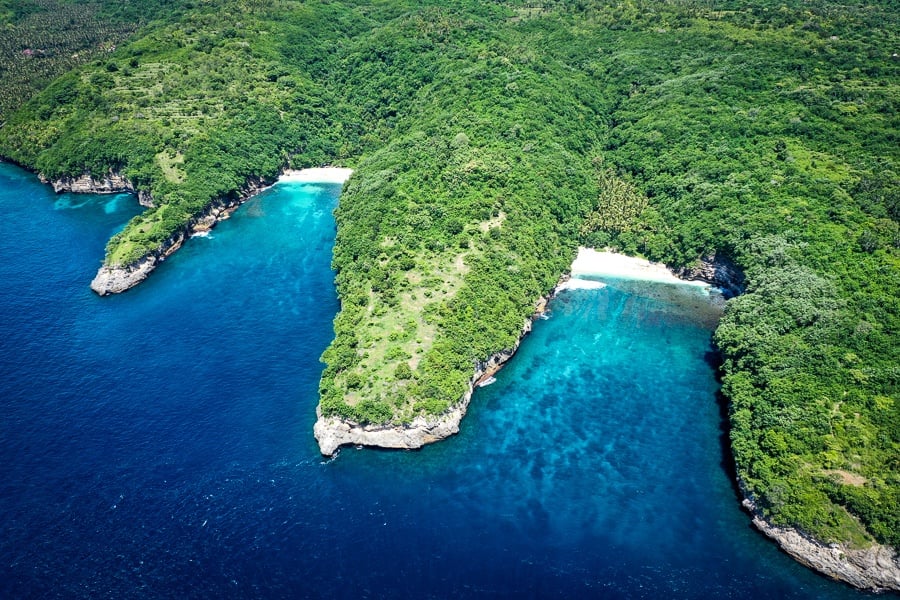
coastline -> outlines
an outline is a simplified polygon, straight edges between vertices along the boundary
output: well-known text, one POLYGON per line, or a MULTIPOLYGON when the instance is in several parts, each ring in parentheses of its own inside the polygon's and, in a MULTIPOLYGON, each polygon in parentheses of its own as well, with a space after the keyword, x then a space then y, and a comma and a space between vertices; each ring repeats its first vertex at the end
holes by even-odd
POLYGON ((563 274, 555 287, 546 295, 538 299, 532 316, 526 319, 519 337, 513 347, 496 353, 476 365, 467 390, 457 404, 441 415, 430 417, 418 417, 408 425, 365 425, 337 417, 324 417, 318 408, 314 434, 323 456, 331 456, 343 445, 358 445, 394 449, 416 449, 458 433, 461 420, 465 415, 473 393, 478 384, 498 371, 515 353, 524 337, 531 331, 534 319, 545 313, 548 302, 560 292, 569 289, 600 289, 606 285, 602 282, 579 278, 579 276, 605 276, 701 286, 717 284, 698 277, 687 279, 680 277, 663 265, 613 252, 580 248, 569 273, 563 274))
MULTIPOLYGON (((248 199, 281 182, 329 183, 344 184, 352 173, 352 169, 333 167, 320 167, 300 170, 282 170, 276 179, 252 178, 235 194, 215 199, 200 213, 194 216, 158 247, 133 264, 122 266, 101 265, 90 285, 92 290, 102 296, 124 292, 142 282, 163 261, 182 246, 186 240, 195 235, 202 235, 211 230, 217 223, 230 217, 233 212, 248 199)), ((99 181, 87 175, 77 178, 65 178, 52 182, 55 191, 73 191, 83 193, 108 193, 112 191, 135 191, 132 183, 120 176, 116 179, 111 179, 113 174, 109 178, 99 181), (116 190, 107 190, 112 184, 131 186, 116 190)), ((138 191, 139 202, 143 193, 149 198, 149 193, 138 191)))
MULTIPOLYGON (((90 285, 92 290, 102 296, 121 293, 141 283, 162 262, 181 247, 186 240, 195 235, 203 235, 210 231, 218 222, 226 219, 244 202, 255 195, 279 183, 344 184, 354 172, 350 168, 326 166, 301 169, 282 168, 275 178, 256 177, 248 178, 243 187, 235 193, 213 199, 203 211, 193 216, 171 236, 156 248, 132 264, 120 266, 101 265, 90 285)), ((8 162, 35 174, 41 183, 50 185, 56 193, 86 193, 101 194, 130 193, 135 195, 140 205, 149 208, 156 206, 149 190, 139 188, 129 179, 117 171, 111 170, 102 177, 96 177, 87 172, 77 176, 67 175, 52 180, 29 166, 5 157, 0 157, 0 161, 8 162)))
MULTIPOLYGON (((537 302, 534 314, 526 320, 521 333, 513 348, 496 353, 477 365, 465 393, 458 404, 442 415, 428 419, 420 416, 409 425, 362 425, 335 417, 324 418, 318 408, 314 433, 323 456, 333 456, 342 445, 358 445, 385 448, 414 449, 439 441, 457 433, 477 384, 499 370, 515 353, 524 337, 531 331, 533 320, 543 314, 549 300, 565 289, 599 289, 605 286, 603 282, 579 277, 606 277, 698 286, 714 285, 730 296, 743 292, 744 275, 730 259, 713 256, 703 257, 695 268, 672 271, 664 265, 607 251, 579 248, 577 257, 573 262, 570 274, 564 274, 552 291, 537 302)), ((878 544, 859 549, 842 544, 825 544, 804 534, 795 528, 778 526, 769 522, 757 507, 742 481, 737 480, 743 497, 742 506, 750 514, 754 527, 778 544, 781 549, 803 565, 819 573, 861 589, 873 591, 900 591, 900 554, 893 548, 878 544)))
POLYGON ((220 221, 228 218, 244 201, 270 186, 265 180, 257 179, 248 182, 234 198, 219 198, 210 203, 202 213, 193 216, 174 233, 151 252, 147 254, 135 263, 123 266, 109 266, 105 264, 100 267, 90 285, 91 289, 100 296, 125 292, 145 280, 158 265, 182 246, 186 240, 198 233, 209 231, 220 221))
POLYGON ((652 263, 644 259, 617 253, 606 250, 600 251, 590 248, 580 247, 577 255, 571 266, 571 277, 576 278, 581 276, 604 277, 696 286, 709 287, 711 282, 697 279, 682 279, 662 263, 652 263))
POLYGON ((852 548, 845 544, 825 544, 804 534, 795 528, 778 526, 768 521, 756 505, 742 481, 737 480, 743 497, 742 506, 750 514, 754 527, 778 544, 783 551, 805 566, 826 576, 849 584, 855 587, 875 592, 900 591, 900 555, 893 548, 876 543, 867 548, 852 548))
POLYGON ((473 394, 478 384, 494 375, 514 355, 525 336, 531 332, 534 320, 544 313, 548 302, 557 292, 568 276, 564 276, 560 283, 546 296, 540 298, 531 317, 526 318, 520 334, 512 348, 499 351, 476 364, 473 374, 468 383, 468 389, 456 404, 440 415, 425 417, 420 416, 407 425, 382 424, 378 425, 357 423, 340 417, 324 417, 318 405, 316 409, 317 419, 313 431, 322 456, 334 456, 341 446, 356 445, 389 449, 418 449, 424 446, 447 438, 458 433, 460 422, 466 413, 473 394))
MULTIPOLYGON (((467 390, 456 404, 440 416, 418 417, 406 425, 362 425, 335 417, 323 417, 318 407, 314 433, 322 455, 333 456, 344 444, 396 449, 417 449, 456 434, 478 384, 498 371, 514 355, 523 339, 531 330, 534 319, 542 315, 550 299, 565 289, 600 289, 606 284, 591 278, 605 277, 697 286, 716 285, 730 297, 743 292, 743 274, 730 260, 713 255, 702 258, 696 266, 674 271, 662 264, 607 251, 580 248, 568 274, 563 275, 552 291, 537 302, 533 315, 525 320, 521 334, 512 348, 500 351, 477 363, 467 390)), ((900 591, 900 554, 894 548, 876 543, 867 548, 852 548, 845 544, 826 544, 796 529, 771 523, 757 506, 751 494, 739 479, 743 507, 748 513, 755 528, 775 542, 780 549, 805 566, 830 578, 873 592, 900 591)), ((276 179, 252 178, 236 193, 213 200, 204 211, 194 216, 156 249, 135 263, 124 267, 101 266, 90 287, 101 296, 125 291, 139 284, 162 262, 181 247, 188 238, 210 231, 219 221, 227 219, 246 200, 279 183, 344 184, 352 174, 351 168, 320 167, 300 170, 282 170, 276 179)), ((51 185, 56 193, 134 194, 142 206, 154 207, 150 191, 138 189, 123 175, 112 171, 99 179, 87 174, 76 177, 68 176, 53 180, 37 174, 41 182, 51 185)))

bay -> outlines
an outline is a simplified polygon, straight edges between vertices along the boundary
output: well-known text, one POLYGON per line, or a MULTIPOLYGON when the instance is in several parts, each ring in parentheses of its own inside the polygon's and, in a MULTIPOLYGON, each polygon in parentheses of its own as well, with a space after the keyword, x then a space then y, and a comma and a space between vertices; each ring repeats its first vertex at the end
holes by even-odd
POLYGON ((280 184, 249 201, 205 238, 193 238, 140 286, 120 296, 98 298, 88 288, 108 238, 140 210, 132 196, 58 196, 23 170, 0 163, 0 465, 0 597, 122 598, 295 597, 352 598, 536 597, 689 598, 728 597, 847 598, 867 595, 818 576, 783 554, 752 528, 732 485, 710 343, 716 304, 696 288, 609 281, 604 289, 564 291, 493 385, 477 391, 458 436, 414 453, 345 449, 334 461, 323 461, 312 436, 321 354, 332 337, 332 320, 338 308, 330 263, 338 185, 280 184))

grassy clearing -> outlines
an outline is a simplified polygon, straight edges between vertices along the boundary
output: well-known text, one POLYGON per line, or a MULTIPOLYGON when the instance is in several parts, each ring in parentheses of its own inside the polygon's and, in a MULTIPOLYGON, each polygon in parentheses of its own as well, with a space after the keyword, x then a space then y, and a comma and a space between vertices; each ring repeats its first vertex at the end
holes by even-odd
POLYGON ((184 159, 184 154, 180 152, 174 152, 167 150, 157 154, 155 158, 166 180, 171 183, 178 184, 184 183, 186 179, 186 174, 183 169, 184 159))
MULTIPOLYGON (((436 318, 442 307, 454 298, 469 270, 466 260, 478 251, 471 250, 466 252, 422 253, 415 258, 415 266, 405 273, 398 301, 389 306, 379 300, 378 294, 370 293, 363 330, 359 334, 358 352, 360 360, 355 368, 344 373, 339 384, 345 385, 349 391, 345 397, 347 405, 354 406, 364 399, 378 398, 388 402, 394 407, 397 418, 402 421, 412 419, 415 399, 407 394, 407 389, 418 376, 417 369, 422 358, 432 349, 437 333, 436 318), (411 377, 397 377, 401 363, 409 367, 411 377), (361 388, 347 384, 348 380, 364 381, 361 388)), ((385 244, 390 247, 391 241, 385 239, 385 244)))

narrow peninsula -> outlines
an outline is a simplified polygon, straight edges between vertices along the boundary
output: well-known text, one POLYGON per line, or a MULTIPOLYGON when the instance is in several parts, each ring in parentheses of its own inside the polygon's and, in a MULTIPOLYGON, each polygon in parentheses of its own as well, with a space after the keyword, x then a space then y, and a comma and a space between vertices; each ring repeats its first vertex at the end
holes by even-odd
MULTIPOLYGON (((265 179, 253 179, 236 194, 230 194, 223 198, 212 201, 203 211, 189 219, 178 229, 156 247, 152 248, 129 264, 103 264, 91 284, 91 289, 101 296, 127 291, 141 282, 163 261, 182 246, 191 236, 207 232, 220 221, 226 219, 246 200, 268 187, 265 179)), ((351 168, 319 167, 296 170, 285 170, 274 182, 298 182, 343 184, 352 174, 351 168)), ((76 188, 65 182, 52 182, 55 190, 97 193, 106 193, 116 191, 135 191, 133 184, 114 174, 97 182, 89 176, 81 176, 82 185, 76 188)), ((142 190, 137 190, 138 197, 143 205, 153 206, 151 196, 142 190)))

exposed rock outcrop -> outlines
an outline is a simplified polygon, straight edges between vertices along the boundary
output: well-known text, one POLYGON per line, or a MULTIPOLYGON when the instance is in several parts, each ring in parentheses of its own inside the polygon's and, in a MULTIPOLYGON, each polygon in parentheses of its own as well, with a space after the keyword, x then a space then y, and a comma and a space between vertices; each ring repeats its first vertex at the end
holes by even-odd
POLYGON ((144 280, 155 267, 158 260, 155 256, 148 256, 135 264, 127 267, 114 267, 102 266, 90 284, 91 289, 100 295, 106 295, 124 292, 144 280))
MULTIPOLYGON (((544 312, 548 301, 559 290, 559 284, 550 294, 537 302, 533 316, 525 320, 521 333, 513 347, 493 354, 487 360, 476 362, 474 372, 468 383, 468 388, 458 403, 441 415, 417 418, 407 425, 364 425, 334 416, 324 417, 318 407, 314 435, 324 456, 332 456, 340 446, 357 445, 397 449, 418 449, 425 445, 447 438, 459 432, 459 425, 468 408, 473 393, 478 384, 494 374, 514 355, 522 340, 532 329, 533 319, 544 312)), ((569 276, 564 276, 560 283, 567 280, 569 276)))
POLYGON ((728 257, 718 253, 714 253, 700 259, 697 265, 680 269, 674 274, 683 279, 704 281, 722 289, 727 298, 741 294, 744 290, 745 279, 743 271, 728 257))
POLYGON ((101 296, 123 292, 140 283, 167 257, 179 249, 192 234, 210 230, 218 222, 226 219, 246 200, 270 185, 272 180, 254 178, 249 180, 239 192, 213 200, 204 211, 195 215, 158 247, 133 263, 121 266, 102 265, 91 284, 91 289, 101 296))
POLYGON ((98 194, 121 193, 132 193, 136 195, 140 204, 147 207, 153 207, 152 195, 147 191, 137 189, 132 182, 122 175, 116 172, 110 172, 105 176, 97 179, 88 173, 77 177, 66 176, 55 180, 49 180, 42 175, 38 176, 41 181, 50 184, 56 193, 70 192, 75 193, 91 193, 98 194))
POLYGON ((317 440, 322 454, 331 457, 342 445, 358 445, 397 449, 415 449, 458 433, 460 422, 467 409, 471 394, 471 388, 461 401, 447 412, 436 417, 418 417, 406 426, 374 425, 361 425, 335 417, 323 417, 317 408, 318 419, 314 427, 314 434, 317 440))
POLYGON ((804 565, 830 577, 850 584, 856 587, 873 591, 900 591, 900 557, 894 548, 877 544, 867 548, 857 549, 841 544, 826 545, 792 528, 778 526, 767 521, 750 497, 745 497, 743 505, 751 514, 754 525, 766 535, 776 541, 783 550, 804 565))

